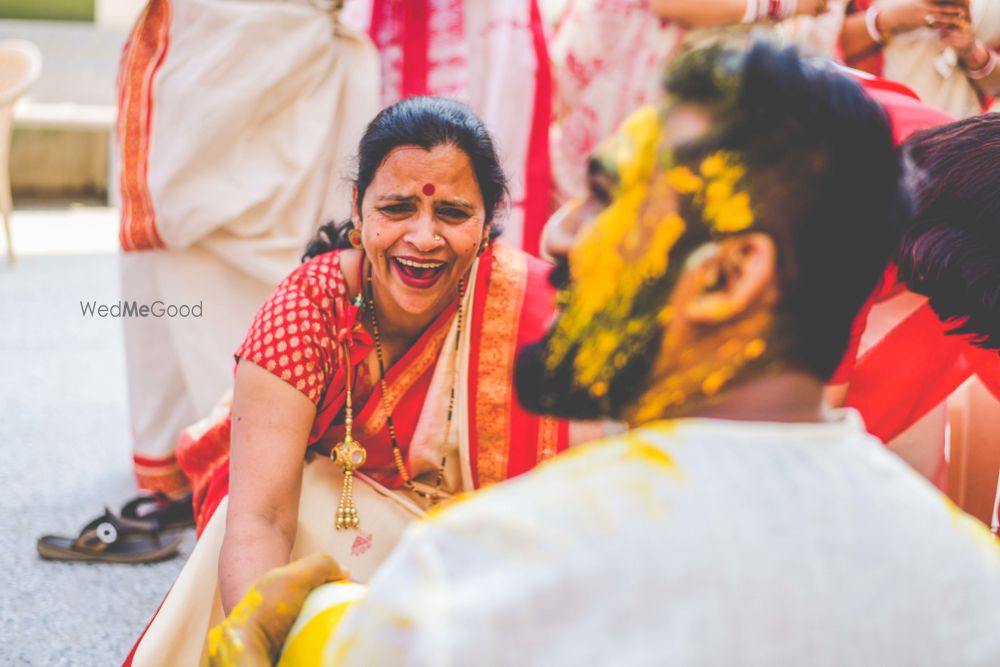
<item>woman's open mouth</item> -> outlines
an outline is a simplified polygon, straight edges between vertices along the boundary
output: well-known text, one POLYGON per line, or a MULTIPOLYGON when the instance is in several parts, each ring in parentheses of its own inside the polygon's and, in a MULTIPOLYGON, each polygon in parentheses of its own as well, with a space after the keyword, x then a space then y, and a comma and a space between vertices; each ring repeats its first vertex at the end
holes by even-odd
POLYGON ((425 260, 408 257, 398 257, 392 256, 391 260, 397 274, 402 282, 409 287, 420 289, 425 289, 434 285, 443 273, 447 266, 446 262, 434 260, 425 260))

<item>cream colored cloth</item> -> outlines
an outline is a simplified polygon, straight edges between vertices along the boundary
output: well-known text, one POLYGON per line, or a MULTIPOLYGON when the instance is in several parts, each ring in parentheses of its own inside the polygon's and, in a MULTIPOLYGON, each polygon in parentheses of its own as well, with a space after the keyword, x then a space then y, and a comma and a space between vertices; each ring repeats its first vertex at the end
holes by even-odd
MULTIPOLYGON (((335 531, 336 513, 343 476, 340 468, 327 458, 316 457, 304 465, 297 534, 292 553, 293 559, 321 551, 332 554, 357 582, 367 582, 376 568, 392 550, 405 526, 423 511, 406 498, 383 487, 365 476, 358 475, 352 489, 362 521, 360 530, 335 531)), ((133 661, 134 667, 198 665, 209 629, 225 620, 218 585, 219 556, 225 531, 228 497, 219 506, 200 537, 192 553, 137 648, 133 661)))
MULTIPOLYGON (((913 90, 923 101, 944 111, 957 118, 963 118, 978 114, 982 111, 982 103, 973 84, 954 60, 949 59, 934 30, 925 27, 896 37, 883 50, 883 76, 888 79, 899 81, 913 90)), ((971 0, 970 5, 973 31, 990 49, 1000 47, 1000 0, 971 0)), ((880 0, 875 6, 882 10, 901 0, 880 0)))
MULTIPOLYGON (((309 0, 173 0, 169 48, 154 77, 147 180, 159 233, 167 249, 134 253, 147 280, 141 285, 124 285, 126 299, 160 299, 167 305, 202 305, 202 317, 157 319, 146 322, 163 344, 150 346, 148 339, 127 341, 130 378, 156 377, 165 363, 170 365, 196 415, 207 414, 232 381, 233 352, 248 329, 252 316, 276 284, 298 264, 307 242, 323 222, 348 216, 350 208, 349 163, 364 128, 378 109, 378 59, 368 37, 337 24, 326 4, 309 0)), ((180 431, 169 418, 150 425, 144 415, 164 414, 177 397, 140 382, 130 382, 130 400, 137 433, 135 453, 152 458, 169 457, 180 431)), ((140 331, 128 326, 126 336, 140 331)))
POLYGON ((324 652, 324 664, 344 666, 630 665, 841 667, 848 665, 992 667, 1000 663, 1000 550, 985 526, 963 514, 867 433, 854 411, 839 411, 830 423, 790 424, 712 420, 661 422, 574 450, 520 477, 429 515, 409 529, 372 581, 365 600, 349 611, 324 652))

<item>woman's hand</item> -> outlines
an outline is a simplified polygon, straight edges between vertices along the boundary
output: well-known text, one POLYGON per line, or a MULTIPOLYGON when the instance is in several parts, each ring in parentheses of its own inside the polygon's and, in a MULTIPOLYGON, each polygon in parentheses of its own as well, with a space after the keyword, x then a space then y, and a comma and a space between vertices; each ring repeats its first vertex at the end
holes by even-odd
POLYGON ((974 70, 983 67, 989 59, 989 54, 985 47, 977 39, 970 22, 964 17, 949 17, 938 26, 940 31, 940 41, 942 45, 953 49, 965 68, 974 70))
POLYGON ((885 33, 891 35, 897 35, 928 27, 937 28, 949 26, 957 19, 965 16, 965 10, 956 6, 943 5, 921 1, 907 1, 891 5, 879 11, 879 22, 881 30, 885 33))
POLYGON ((301 610, 305 600, 311 591, 322 584, 346 578, 346 573, 330 555, 314 554, 284 567, 270 571, 254 584, 223 624, 213 629, 209 635, 207 648, 202 660, 202 667, 245 667, 270 666, 277 659, 288 634, 301 610))
POLYGON ((984 66, 989 57, 987 50, 977 39, 971 29, 964 30, 949 30, 941 34, 940 41, 943 46, 952 48, 967 69, 978 69, 984 66))

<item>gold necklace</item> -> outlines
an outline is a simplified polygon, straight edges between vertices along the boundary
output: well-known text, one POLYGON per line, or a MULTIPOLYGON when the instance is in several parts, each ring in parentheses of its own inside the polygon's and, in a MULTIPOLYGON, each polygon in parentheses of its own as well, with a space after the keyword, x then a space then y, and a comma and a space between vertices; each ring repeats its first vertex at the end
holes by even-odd
MULTIPOLYGON (((375 312, 373 285, 370 270, 367 279, 368 293, 367 304, 374 339, 380 374, 380 397, 382 408, 386 415, 386 421, 390 437, 394 464, 403 480, 406 489, 434 504, 440 499, 439 489, 442 483, 447 460, 448 443, 454 411, 455 394, 457 381, 457 366, 454 372, 450 392, 442 458, 438 468, 433 492, 429 493, 416 488, 406 468, 397 439, 390 409, 387 402, 387 391, 385 367, 377 316, 375 312)), ((454 351, 458 352, 463 328, 463 315, 462 302, 465 292, 464 278, 459 281, 459 298, 457 308, 457 327, 454 351)))
POLYGON ((345 340, 343 347, 345 366, 346 395, 345 400, 345 433, 344 440, 337 444, 330 452, 330 459, 342 467, 344 475, 342 491, 340 496, 336 518, 336 529, 358 528, 360 523, 357 510, 354 504, 352 491, 354 470, 362 466, 366 459, 367 453, 363 446, 352 437, 353 415, 350 356, 348 345, 345 340))

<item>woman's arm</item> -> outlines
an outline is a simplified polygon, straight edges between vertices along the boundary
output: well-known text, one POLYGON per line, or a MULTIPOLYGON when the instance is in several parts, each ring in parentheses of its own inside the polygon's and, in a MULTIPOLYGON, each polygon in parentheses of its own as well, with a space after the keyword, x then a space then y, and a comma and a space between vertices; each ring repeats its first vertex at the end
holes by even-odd
MULTIPOLYGON (((722 26, 741 23, 748 12, 748 0, 650 0, 649 5, 653 13, 663 18, 690 28, 722 26)), ((795 7, 795 15, 816 15, 825 11, 827 0, 797 0, 795 7)), ((759 16, 758 20, 766 20, 773 17, 767 17, 765 8, 764 16, 759 16)))
POLYGON ((230 488, 226 530, 219 562, 219 581, 224 610, 228 614, 255 581, 270 569, 287 564, 296 532, 303 461, 316 409, 306 396, 267 371, 249 361, 241 361, 237 368, 232 415, 232 430, 230 460, 230 488))
POLYGON ((885 24, 885 17, 880 13, 875 13, 872 17, 868 17, 865 11, 850 14, 845 18, 840 38, 840 46, 846 63, 851 64, 854 60, 866 56, 882 47, 889 37, 889 33, 885 24), (875 40, 872 30, 879 35, 879 40, 875 40))
POLYGON ((716 0, 712 2, 706 2, 702 0, 650 0, 649 5, 654 14, 687 27, 705 27, 740 23, 746 9, 746 0, 716 0))

